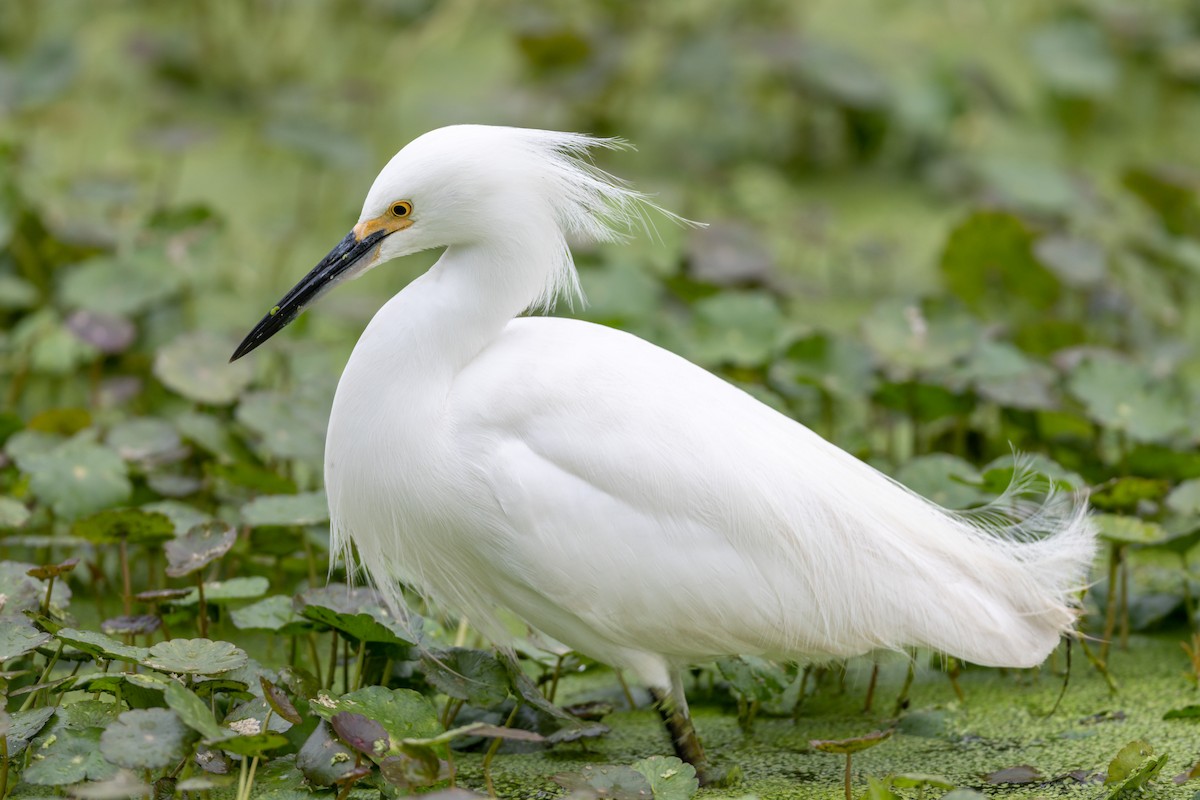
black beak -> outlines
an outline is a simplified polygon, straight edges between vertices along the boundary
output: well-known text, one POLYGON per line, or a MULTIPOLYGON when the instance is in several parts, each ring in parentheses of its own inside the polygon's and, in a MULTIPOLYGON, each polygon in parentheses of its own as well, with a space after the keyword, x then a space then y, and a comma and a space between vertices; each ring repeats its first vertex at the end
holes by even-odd
POLYGON ((231 356, 230 361, 235 361, 255 349, 281 330, 300 314, 302 310, 341 279, 389 233, 384 230, 377 230, 359 241, 352 231, 332 249, 301 281, 296 284, 244 339, 231 356))

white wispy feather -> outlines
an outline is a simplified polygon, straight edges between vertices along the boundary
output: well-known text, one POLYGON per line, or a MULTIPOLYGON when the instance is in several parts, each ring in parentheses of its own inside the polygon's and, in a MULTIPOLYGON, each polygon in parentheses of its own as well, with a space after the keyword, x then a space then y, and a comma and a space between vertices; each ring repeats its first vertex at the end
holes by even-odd
MULTIPOLYGON (((681 664, 736 653, 819 660, 920 644, 983 665, 1030 667, 1045 658, 1076 618, 1071 596, 1083 584, 1096 546, 1082 496, 1056 493, 1036 507, 1006 499, 989 510, 963 515, 942 510, 709 372, 629 334, 575 320, 513 317, 579 287, 567 240, 618 238, 641 220, 649 201, 591 164, 586 151, 620 143, 573 134, 458 125, 424 135, 399 153, 375 181, 362 211, 366 221, 400 198, 414 202, 413 226, 384 240, 378 261, 432 247, 448 247, 436 266, 383 306, 358 343, 339 384, 327 436, 326 477, 335 547, 348 551, 352 542, 369 577, 399 610, 401 582, 464 614, 498 644, 509 635, 498 609, 508 609, 548 635, 663 688, 681 664)), ((1026 480, 1018 470, 1013 497, 1026 480)))

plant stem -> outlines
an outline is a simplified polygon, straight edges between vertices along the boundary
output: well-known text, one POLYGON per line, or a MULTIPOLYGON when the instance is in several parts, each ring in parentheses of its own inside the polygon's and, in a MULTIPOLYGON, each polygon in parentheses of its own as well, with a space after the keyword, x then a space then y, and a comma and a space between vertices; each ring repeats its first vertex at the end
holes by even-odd
POLYGON ((356 666, 356 675, 354 687, 356 690, 362 687, 363 674, 365 655, 365 640, 361 640, 357 651, 356 666))
MULTIPOLYGON (((501 738, 495 738, 490 745, 482 763, 487 790, 490 797, 497 797, 490 770, 491 763, 502 742, 501 738)), ((514 703, 513 708, 505 722, 503 727, 511 727, 521 706, 521 700, 514 703)))
MULTIPOLYGON (((35 686, 44 683, 57 663, 63 649, 63 643, 60 641, 54 655, 48 661, 44 669, 37 680, 35 686)), ((40 692, 38 691, 31 691, 21 707, 20 711, 25 711, 29 709, 40 692)))
POLYGON ((1104 633, 1100 648, 1099 660, 1107 664, 1110 646, 1116 627, 1118 580, 1118 571, 1121 559, 1121 545, 1113 544, 1110 551, 1105 617, 1104 633))
POLYGON ((309 651, 313 664, 313 668, 316 680, 318 686, 323 686, 321 661, 317 650, 316 639, 316 634, 310 630, 306 636, 309 651))
POLYGON ((203 576, 202 572, 197 572, 197 582, 199 609, 199 615, 198 619, 199 633, 201 638, 208 638, 208 628, 207 605, 204 590, 203 576))
MULTIPOLYGON (((47 587, 41 610, 43 615, 48 615, 50 606, 53 588, 56 576, 50 575, 47 580, 47 587)), ((4 796, 0 793, 0 797, 4 796)))
POLYGON ((7 735, 0 736, 0 798, 6 797, 8 784, 9 762, 8 742, 7 735))
POLYGON ((852 773, 851 769, 852 757, 852 753, 846 753, 846 761, 844 778, 845 800, 852 800, 851 787, 851 777, 852 773))
POLYGON ((119 542, 119 552, 123 583, 123 593, 122 598, 124 615, 128 616, 131 615, 131 579, 128 558, 126 538, 122 537, 119 542))
POLYGON ((874 662, 868 686, 864 704, 863 713, 870 713, 872 707, 874 694, 876 688, 879 670, 879 664, 874 662))

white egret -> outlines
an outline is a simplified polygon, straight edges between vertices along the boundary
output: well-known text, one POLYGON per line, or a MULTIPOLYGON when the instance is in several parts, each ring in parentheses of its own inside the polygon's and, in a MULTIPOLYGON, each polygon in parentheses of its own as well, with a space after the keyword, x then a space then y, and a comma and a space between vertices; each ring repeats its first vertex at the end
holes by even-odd
POLYGON ((232 357, 239 358, 276 333, 324 290, 388 260, 430 248, 446 247, 437 264, 381 307, 358 341, 339 383, 328 427, 325 475, 335 546, 355 549, 372 582, 399 607, 401 582, 463 614, 501 647, 507 638, 496 609, 506 608, 546 635, 639 678, 657 699, 677 751, 707 778, 705 757, 687 712, 679 674, 685 665, 739 653, 808 661, 854 656, 880 648, 927 647, 984 666, 1030 667, 1039 664, 1074 625, 1073 593, 1084 583, 1095 545, 1083 497, 1060 495, 1007 521, 946 512, 711 373, 628 333, 573 319, 518 316, 579 290, 568 238, 615 239, 644 213, 648 200, 592 165, 587 151, 618 143, 577 134, 471 125, 444 128, 422 135, 399 152, 373 182, 356 226, 249 334, 232 357))

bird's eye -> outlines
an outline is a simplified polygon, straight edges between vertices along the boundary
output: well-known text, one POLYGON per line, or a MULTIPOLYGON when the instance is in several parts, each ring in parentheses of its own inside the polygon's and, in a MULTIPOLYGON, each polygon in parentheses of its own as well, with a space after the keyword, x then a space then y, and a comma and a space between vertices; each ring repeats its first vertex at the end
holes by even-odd
POLYGON ((408 217, 413 212, 413 207, 411 203, 407 201, 400 201, 392 204, 390 211, 393 216, 399 218, 408 217))

